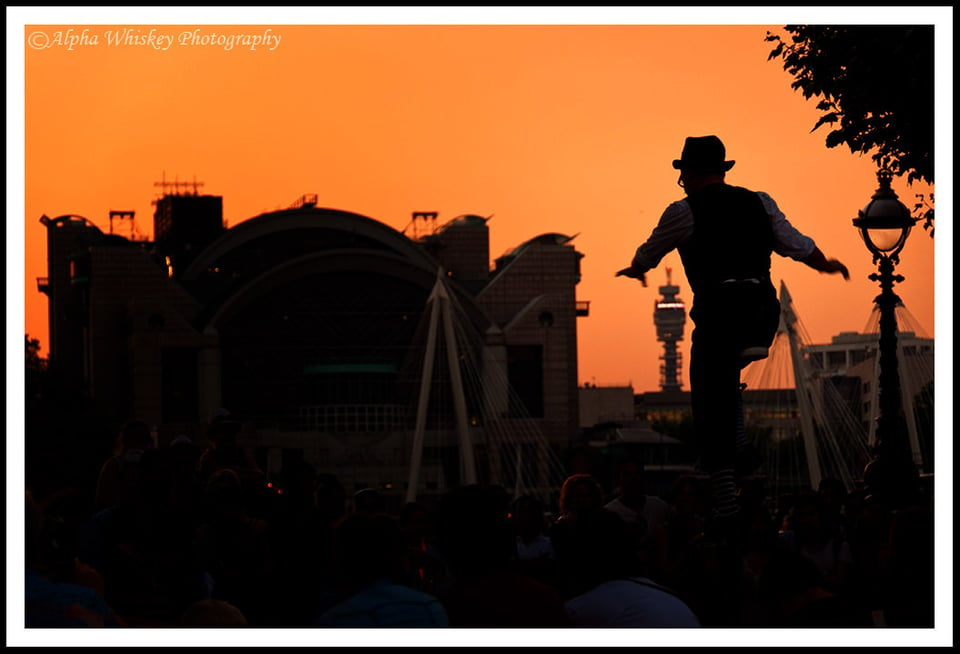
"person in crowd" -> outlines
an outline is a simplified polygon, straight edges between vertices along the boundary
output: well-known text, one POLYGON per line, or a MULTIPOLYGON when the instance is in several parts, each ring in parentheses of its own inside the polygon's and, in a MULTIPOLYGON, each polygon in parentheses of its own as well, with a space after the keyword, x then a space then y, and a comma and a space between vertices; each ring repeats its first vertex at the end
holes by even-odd
POLYGON ((126 465, 139 463, 145 451, 153 447, 153 438, 149 425, 142 420, 134 419, 124 424, 119 434, 114 455, 105 461, 100 471, 97 482, 94 501, 96 509, 103 509, 116 504, 122 491, 122 482, 123 470, 126 465))
POLYGON ((845 512, 848 494, 843 481, 835 477, 824 477, 820 482, 817 488, 817 493, 822 499, 823 519, 828 530, 842 537, 846 537, 845 512))
POLYGON ((934 627, 935 589, 934 551, 935 547, 933 511, 926 505, 914 505, 898 510, 892 518, 889 533, 888 557, 882 578, 881 597, 881 608, 875 614, 880 625, 895 628, 929 629, 934 627))
POLYGON ((517 558, 521 561, 533 561, 545 559, 552 559, 554 555, 552 545, 547 534, 547 525, 543 503, 534 495, 526 494, 515 499, 512 506, 511 519, 515 532, 517 551, 517 558))
POLYGON ((654 543, 658 529, 666 519, 670 509, 669 504, 658 496, 647 493, 643 461, 639 458, 627 458, 619 463, 617 470, 617 495, 603 507, 618 514, 631 529, 638 553, 650 560, 656 556, 654 543))
POLYGON ((104 583, 102 577, 95 569, 81 562, 69 552, 65 552, 57 541, 55 532, 43 509, 28 490, 25 495, 25 562, 26 566, 25 589, 25 627, 30 628, 46 628, 117 627, 125 625, 104 598, 104 583))
POLYGON ((576 570, 582 591, 566 601, 565 608, 572 624, 579 627, 621 627, 697 628, 701 623, 691 608, 672 590, 655 582, 646 575, 642 560, 637 554, 629 527, 618 515, 607 510, 589 515, 580 521, 576 533, 576 546, 563 549, 557 554, 568 569, 576 570))
POLYGON ((356 513, 363 513, 372 515, 386 512, 386 500, 381 492, 373 488, 364 488, 355 493, 353 499, 353 511, 356 513))
POLYGON ((534 494, 526 494, 516 498, 512 504, 511 518, 516 546, 516 567, 522 572, 549 585, 556 585, 557 565, 552 543, 548 534, 548 527, 544 503, 534 494))
POLYGON ((762 570, 759 581, 759 592, 767 607, 766 626, 777 628, 798 627, 821 628, 859 628, 875 626, 871 614, 843 596, 833 592, 824 584, 820 570, 812 559, 796 551, 779 551, 774 553, 762 570))
POLYGON ((185 434, 181 434, 172 440, 167 450, 167 457, 169 465, 168 502, 171 509, 191 520, 197 519, 196 513, 199 507, 195 504, 200 494, 201 490, 197 467, 201 452, 191 438, 185 434))
POLYGON ((347 493, 335 475, 327 473, 316 474, 314 485, 314 503, 323 522, 332 526, 347 514, 347 493))
POLYGON ((336 527, 335 558, 339 578, 342 601, 321 613, 314 622, 314 626, 359 628, 366 627, 410 628, 445 627, 449 622, 444 607, 436 597, 402 583, 404 546, 402 531, 393 517, 380 513, 357 512, 343 519, 336 527))
POLYGON ((843 533, 837 529, 838 525, 826 516, 827 509, 821 495, 811 491, 800 495, 795 502, 790 515, 789 529, 779 533, 779 544, 780 548, 802 554, 815 563, 820 573, 823 585, 833 592, 841 593, 845 591, 852 560, 851 548, 843 533))
POLYGON ((399 524, 403 534, 404 544, 404 566, 409 586, 434 594, 442 587, 448 576, 446 567, 436 548, 435 520, 432 512, 423 503, 412 501, 404 504, 400 510, 399 524))
POLYGON ((569 476, 565 479, 561 487, 558 501, 559 515, 554 525, 564 522, 575 521, 592 513, 604 509, 604 496, 602 487, 592 475, 585 473, 578 473, 569 476))
POLYGON ((185 627, 208 628, 235 628, 249 626, 246 618, 239 609, 226 601, 214 599, 207 599, 194 602, 185 610, 181 619, 181 626, 185 627))
POLYGON ((184 561, 190 556, 180 557, 189 551, 193 525, 179 521, 180 516, 172 512, 168 504, 166 467, 162 451, 151 447, 135 458, 126 459, 118 470, 116 503, 94 513, 84 524, 78 536, 78 557, 101 573, 104 579, 106 600, 129 626, 168 626, 175 623, 182 608, 181 603, 195 599, 202 590, 199 586, 189 587, 195 582, 199 584, 202 571, 184 561))
POLYGON ((317 519, 316 539, 313 544, 312 561, 306 565, 316 573, 316 583, 309 591, 312 596, 309 608, 312 612, 311 619, 319 612, 334 605, 339 599, 336 590, 336 573, 334 557, 334 530, 339 521, 348 514, 348 499, 346 491, 336 475, 329 473, 318 473, 315 478, 313 495, 317 519))
POLYGON ((225 409, 221 409, 210 422, 207 431, 208 446, 202 453, 198 462, 198 472, 202 483, 207 481, 217 470, 230 469, 237 475, 241 482, 249 501, 253 499, 263 487, 265 476, 256 461, 242 444, 244 437, 252 427, 240 420, 225 409))
POLYGON ((437 544, 439 553, 449 567, 452 577, 449 589, 440 596, 452 627, 518 627, 541 628, 564 627, 569 625, 561 597, 557 590, 524 574, 514 566, 516 551, 515 536, 508 519, 509 497, 502 487, 474 484, 450 490, 440 498, 437 515, 437 544))
POLYGON ((317 473, 313 466, 298 458, 289 457, 280 474, 274 477, 267 489, 267 494, 270 498, 265 515, 268 530, 272 567, 270 578, 270 592, 274 598, 269 607, 268 624, 277 627, 306 627, 315 616, 318 600, 326 594, 332 600, 332 525, 316 505, 317 473))
POLYGON ((254 626, 263 625, 270 610, 271 599, 269 594, 274 567, 269 544, 268 521, 248 515, 241 479, 231 468, 214 471, 204 486, 205 521, 195 530, 194 543, 197 559, 212 581, 209 598, 223 600, 236 606, 254 626))
POLYGON ((698 580, 691 578, 691 560, 703 535, 705 525, 704 518, 705 505, 704 492, 701 480, 693 475, 680 475, 675 479, 671 489, 669 509, 666 519, 659 524, 654 533, 651 573, 655 579, 681 592, 691 590, 698 580))
POLYGON ((776 554, 779 534, 774 519, 769 511, 761 502, 745 503, 743 510, 744 531, 740 556, 741 570, 740 587, 737 600, 739 611, 736 626, 751 627, 763 627, 764 623, 766 599, 760 595, 760 578, 765 567, 772 557, 776 554))
POLYGON ((567 477, 561 487, 558 502, 559 515, 547 531, 557 560, 557 587, 565 600, 583 589, 578 573, 569 563, 577 558, 565 555, 566 551, 579 546, 581 529, 580 524, 592 515, 600 512, 610 515, 616 515, 604 508, 604 496, 602 486, 593 476, 587 473, 576 473, 567 477))

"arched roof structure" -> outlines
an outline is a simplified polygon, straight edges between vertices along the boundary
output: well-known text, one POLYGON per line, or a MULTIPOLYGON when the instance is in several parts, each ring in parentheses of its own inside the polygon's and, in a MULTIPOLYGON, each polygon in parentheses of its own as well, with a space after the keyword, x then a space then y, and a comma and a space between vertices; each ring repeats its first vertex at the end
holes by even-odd
MULTIPOLYGON (((237 224, 199 252, 180 276, 180 280, 206 307, 195 323, 201 331, 214 327, 248 302, 298 279, 334 271, 372 272, 400 279, 430 291, 438 278, 438 263, 424 248, 390 226, 360 214, 328 208, 303 207, 267 213, 237 224)), ((458 301, 482 334, 491 321, 469 294, 451 283, 458 301)))

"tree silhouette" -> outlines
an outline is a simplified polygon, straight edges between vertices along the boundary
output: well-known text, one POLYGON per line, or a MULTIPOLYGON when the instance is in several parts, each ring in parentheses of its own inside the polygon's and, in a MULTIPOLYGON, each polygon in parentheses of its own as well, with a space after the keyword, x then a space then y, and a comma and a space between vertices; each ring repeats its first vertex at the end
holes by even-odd
POLYGON ((789 41, 768 31, 765 40, 776 44, 767 60, 782 58, 784 69, 796 78, 791 88, 801 90, 805 98, 820 97, 817 109, 823 112, 812 131, 826 124, 832 129, 825 139, 828 149, 845 143, 853 153, 872 154, 873 160, 900 176, 906 174, 908 183, 918 180, 932 185, 934 178, 934 30, 933 25, 854 25, 848 26, 788 25, 783 28, 792 36, 789 41))
POLYGON ((19 437, 23 442, 24 468, 27 486, 40 499, 50 493, 69 487, 83 488, 92 493, 100 466, 111 453, 119 425, 100 414, 93 402, 68 381, 56 364, 40 356, 41 342, 25 333, 25 365, 23 431, 19 436, 8 434, 8 439, 19 437))
POLYGON ((45 373, 47 369, 47 360, 40 357, 39 353, 41 348, 39 339, 31 338, 29 334, 25 334, 25 383, 26 395, 29 399, 32 393, 38 393, 42 391, 41 387, 45 379, 45 373))

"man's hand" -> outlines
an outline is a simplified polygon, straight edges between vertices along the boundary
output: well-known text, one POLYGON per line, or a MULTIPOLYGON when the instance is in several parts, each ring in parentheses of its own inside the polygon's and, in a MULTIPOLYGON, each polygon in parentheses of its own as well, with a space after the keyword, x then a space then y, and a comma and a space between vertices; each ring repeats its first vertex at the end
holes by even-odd
POLYGON ((846 266, 841 262, 835 259, 831 259, 827 261, 831 269, 826 272, 834 273, 837 272, 841 273, 845 280, 849 280, 849 272, 846 266))
POLYGON ((615 276, 623 276, 638 279, 645 288, 647 284, 645 277, 645 271, 642 270, 631 265, 631 266, 618 271, 615 276))
POLYGON ((813 251, 808 256, 801 261, 819 272, 828 273, 841 273, 845 280, 849 280, 849 273, 847 267, 839 261, 835 259, 827 259, 819 248, 815 247, 813 251))

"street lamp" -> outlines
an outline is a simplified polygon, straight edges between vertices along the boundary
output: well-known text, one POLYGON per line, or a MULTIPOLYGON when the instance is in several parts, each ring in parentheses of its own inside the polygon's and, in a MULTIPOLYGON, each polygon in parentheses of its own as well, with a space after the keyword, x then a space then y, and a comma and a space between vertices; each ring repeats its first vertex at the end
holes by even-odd
POLYGON ((897 352, 897 327, 895 308, 902 301, 893 291, 894 284, 904 281, 904 276, 894 274, 894 265, 899 262, 899 255, 916 220, 891 188, 892 172, 882 168, 877 174, 879 187, 853 223, 859 229, 867 247, 872 254, 874 263, 879 263, 879 273, 869 275, 870 280, 879 282, 882 292, 874 299, 880 311, 879 366, 879 414, 873 451, 875 458, 864 471, 864 481, 868 491, 885 503, 896 504, 908 500, 918 487, 918 474, 912 458, 901 402, 897 352))

